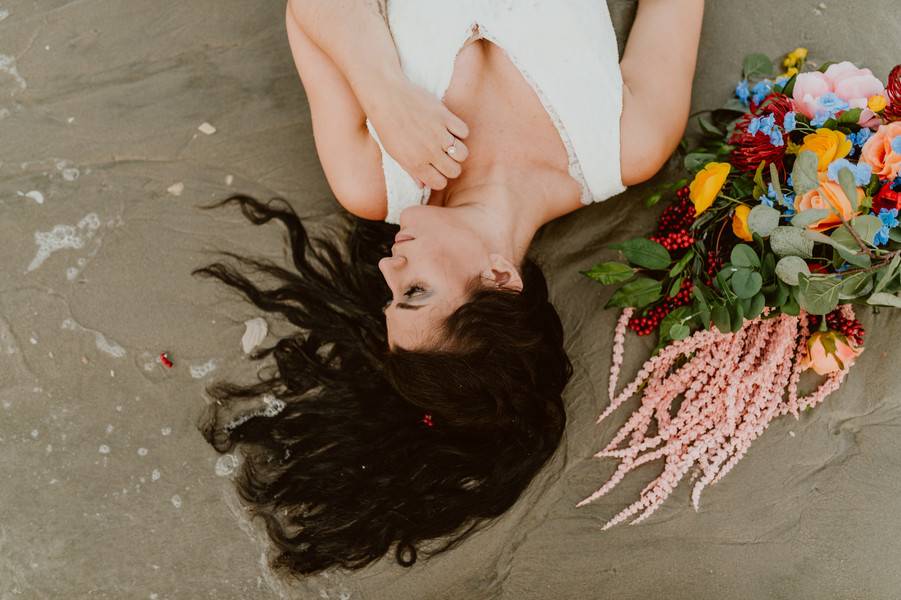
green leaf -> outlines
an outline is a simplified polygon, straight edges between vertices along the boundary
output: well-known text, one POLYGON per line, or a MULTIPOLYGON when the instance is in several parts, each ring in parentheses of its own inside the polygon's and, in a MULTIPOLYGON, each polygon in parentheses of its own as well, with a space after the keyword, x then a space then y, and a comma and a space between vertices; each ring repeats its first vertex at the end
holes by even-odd
POLYGON ((645 238, 634 238, 624 242, 611 245, 610 248, 621 250, 629 262, 635 265, 649 269, 656 270, 666 269, 670 266, 671 260, 670 254, 661 244, 645 238))
POLYGON ((802 228, 817 222, 830 215, 832 211, 822 208, 812 208, 799 212, 791 219, 791 223, 793 226, 802 228))
POLYGON ((807 275, 802 274, 799 274, 798 299, 801 307, 811 314, 824 315, 835 309, 838 305, 841 286, 841 280, 833 276, 807 275))
POLYGON ((881 292, 874 294, 868 298, 867 303, 871 305, 886 306, 901 308, 901 297, 894 294, 890 294, 881 292))
POLYGON ((857 211, 858 209, 858 197, 855 176, 849 168, 844 167, 839 170, 838 177, 839 183, 845 195, 849 200, 852 210, 857 211))
POLYGON ((756 252, 749 246, 745 244, 738 244, 732 249, 730 259, 732 265, 737 267, 758 268, 760 267, 760 260, 756 252))
POLYGON ((587 271, 582 273, 597 282, 606 285, 621 283, 632 278, 636 271, 624 263, 616 262, 604 262, 596 265, 587 271))
POLYGON ((685 269, 688 264, 695 256, 693 252, 689 251, 680 259, 676 263, 669 272, 669 277, 674 277, 678 275, 685 269))
POLYGON ((666 295, 670 298, 674 298, 679 292, 684 279, 684 277, 680 277, 673 281, 666 295))
POLYGON ((748 226, 752 233, 756 233, 763 237, 767 237, 778 226, 781 213, 774 208, 761 204, 752 208, 748 217, 748 226))
POLYGON ((733 290, 739 298, 751 298, 759 292, 762 286, 762 277, 758 272, 743 268, 741 268, 734 273, 730 281, 733 290))
POLYGON ((835 64, 834 61, 826 61, 816 70, 823 73, 833 64, 835 64))
POLYGON ((780 259, 776 266, 775 271, 780 280, 792 286, 799 286, 799 274, 811 275, 810 270, 807 264, 802 258, 795 256, 785 256, 780 259))
POLYGON ((800 153, 796 159, 792 171, 792 178, 794 193, 799 196, 819 187, 819 181, 817 176, 818 158, 814 152, 807 150, 800 153))
POLYGON ((780 204, 784 204, 784 197, 781 188, 781 181, 779 175, 778 170, 774 162, 769 164, 770 174, 771 180, 775 194, 776 194, 776 198, 780 204))
POLYGON ((709 120, 703 116, 699 116, 698 121, 700 128, 703 133, 707 135, 718 139, 723 137, 724 133, 718 128, 709 120))
POLYGON ((858 123, 861 114, 863 109, 861 108, 853 108, 843 111, 838 120, 839 124, 853 125, 858 123))
POLYGON ((755 184, 749 177, 745 176, 736 177, 732 182, 731 191, 730 195, 736 198, 744 198, 753 195, 755 184))
POLYGON ((851 254, 855 254, 857 250, 854 248, 846 246, 835 239, 820 232, 811 230, 802 230, 802 236, 812 241, 822 243, 851 254))
POLYGON ((873 277, 871 273, 860 272, 843 278, 841 287, 839 293, 840 300, 846 300, 858 298, 868 294, 873 288, 873 277))
POLYGON ((639 277, 632 281, 627 283, 615 292, 608 301, 604 308, 615 307, 629 307, 642 308, 659 300, 662 296, 662 286, 661 282, 645 277, 639 277))
POLYGON ((721 110, 726 110, 731 112, 743 114, 748 112, 748 107, 743 104, 739 99, 733 97, 726 101, 726 102, 721 108, 721 110))
POLYGON ((744 313, 741 304, 736 303, 729 306, 730 318, 731 332, 735 333, 741 329, 744 321, 744 313))
POLYGON ((889 238, 894 241, 901 243, 901 229, 896 228, 892 228, 889 232, 889 238))
POLYGON ((773 75, 775 71, 773 61, 767 56, 760 53, 755 53, 747 55, 743 62, 743 71, 745 79, 756 79, 769 77, 773 75))
POLYGON ((692 294, 699 306, 703 310, 709 310, 709 307, 703 292, 698 284, 692 287, 692 294))
POLYGON ((690 328, 683 324, 675 324, 670 327, 669 332, 669 336, 674 340, 679 340, 687 338, 690 334, 690 328))
POLYGON ((791 98, 793 94, 793 90, 797 79, 797 74, 795 74, 786 82, 784 88, 783 86, 782 93, 787 97, 791 98))
POLYGON ((724 305, 715 305, 711 311, 711 317, 714 324, 720 332, 725 333, 731 331, 731 317, 728 308, 724 305))
POLYGON ((775 274, 776 258, 773 253, 766 253, 762 262, 761 271, 764 281, 768 281, 772 279, 775 274))
POLYGON ((875 284, 874 292, 878 293, 885 289, 887 285, 897 271, 899 266, 901 263, 901 255, 896 254, 892 259, 887 267, 883 270, 881 270, 881 277, 876 285, 875 284))
POLYGON ((798 256, 806 258, 813 258, 814 242, 804 237, 800 228, 789 226, 779 226, 770 233, 770 243, 771 247, 776 254, 780 256, 798 256))
POLYGON ((750 300, 750 308, 747 310, 745 315, 747 319, 751 320, 759 316, 762 312, 766 305, 765 297, 763 293, 758 293, 750 300))
POLYGON ((684 161, 684 168, 691 173, 695 173, 703 168, 707 163, 716 161, 717 157, 714 153, 692 152, 686 155, 684 161))
POLYGON ((763 179, 763 172, 766 165, 766 160, 760 162, 755 172, 753 179, 755 186, 753 192, 753 197, 758 198, 767 193, 767 187, 763 179))
POLYGON ((655 192, 646 198, 644 202, 645 206, 649 208, 657 204, 662 198, 662 192, 655 192))

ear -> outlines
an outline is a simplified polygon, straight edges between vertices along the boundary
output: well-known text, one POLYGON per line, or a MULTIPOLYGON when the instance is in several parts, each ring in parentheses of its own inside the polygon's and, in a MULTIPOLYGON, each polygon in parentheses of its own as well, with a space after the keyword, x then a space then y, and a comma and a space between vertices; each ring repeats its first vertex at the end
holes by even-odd
POLYGON ((499 288, 504 288, 519 292, 523 290, 523 281, 518 271, 512 262, 503 256, 498 254, 489 254, 489 268, 482 272, 483 278, 488 280, 499 288))

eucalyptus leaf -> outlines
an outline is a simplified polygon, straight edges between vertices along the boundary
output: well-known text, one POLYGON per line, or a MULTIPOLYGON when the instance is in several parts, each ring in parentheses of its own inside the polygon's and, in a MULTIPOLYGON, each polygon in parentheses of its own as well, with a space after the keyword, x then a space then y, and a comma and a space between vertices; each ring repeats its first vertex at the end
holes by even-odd
POLYGON ((614 293, 608 301, 604 308, 615 307, 623 308, 628 307, 642 308, 659 300, 662 296, 662 286, 661 282, 645 277, 639 277, 632 281, 625 284, 614 293))
POLYGON ((666 269, 670 266, 671 258, 667 249, 660 244, 651 240, 644 238, 634 238, 624 242, 611 245, 610 248, 621 250, 629 262, 635 265, 649 269, 656 270, 666 269))
POLYGON ((842 281, 835 276, 807 275, 800 273, 799 277, 798 296, 799 303, 802 308, 811 314, 824 315, 835 309, 838 305, 842 281))
POLYGON ((669 332, 669 336, 674 340, 681 340, 687 338, 690 334, 690 328, 683 324, 675 324, 670 327, 669 332))
POLYGON ((744 321, 744 314, 743 309, 740 303, 735 303, 729 306, 730 320, 731 327, 730 330, 734 333, 740 330, 744 321))
POLYGON ((775 270, 777 277, 784 282, 792 286, 799 286, 799 274, 803 273, 810 276, 810 270, 807 264, 802 258, 795 256, 785 256, 780 259, 776 266, 775 270))
POLYGON ((582 272, 584 275, 602 284, 607 285, 625 282, 633 277, 635 273, 634 269, 623 263, 617 262, 604 262, 596 265, 587 271, 582 272))
POLYGON ((901 299, 898 295, 881 292, 874 294, 868 298, 867 303, 871 305, 886 306, 901 308, 901 299))
POLYGON ((718 128, 709 120, 702 116, 698 116, 698 122, 701 130, 706 134, 716 138, 722 138, 725 134, 718 128))
POLYGON ((857 249, 846 246, 839 241, 818 231, 806 230, 802 230, 802 236, 812 241, 822 243, 851 254, 855 254, 857 249))
POLYGON ((801 229, 793 226, 779 226, 770 233, 770 243, 771 247, 776 254, 780 256, 798 256, 806 258, 813 258, 814 241, 804 238, 801 229))
POLYGON ((748 216, 748 226, 751 232, 756 233, 763 237, 767 237, 778 226, 781 213, 774 208, 761 204, 752 208, 748 216))
POLYGON ((759 316, 762 312, 766 305, 765 297, 763 293, 758 293, 750 300, 750 308, 745 313, 746 318, 753 319, 759 316))
POLYGON ((731 250, 730 260, 733 266, 739 267, 756 268, 760 268, 760 260, 756 252, 751 247, 746 244, 738 244, 731 250))
POLYGON ((839 170, 838 177, 839 183, 845 195, 849 200, 852 210, 858 210, 858 195, 855 177, 852 171, 848 167, 844 167, 839 170))
POLYGON ((707 163, 717 161, 717 156, 711 153, 691 152, 686 155, 684 161, 684 168, 689 172, 694 173, 702 169, 707 163))
POLYGON ((791 220, 791 224, 796 227, 806 227, 823 219, 831 214, 830 210, 822 208, 812 208, 796 213, 791 220))
POLYGON ((745 299, 754 297, 760 290, 762 286, 762 276, 757 272, 742 268, 735 272, 730 281, 733 290, 739 298, 745 299))
POLYGON ((805 150, 798 155, 795 161, 792 171, 792 181, 795 194, 799 196, 819 187, 818 172, 818 157, 813 151, 805 150))

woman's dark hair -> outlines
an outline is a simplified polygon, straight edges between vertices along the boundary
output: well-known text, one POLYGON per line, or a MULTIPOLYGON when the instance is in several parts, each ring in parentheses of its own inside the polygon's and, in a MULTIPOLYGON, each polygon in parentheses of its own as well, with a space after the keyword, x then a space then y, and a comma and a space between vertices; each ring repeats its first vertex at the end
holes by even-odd
POLYGON ((242 385, 220 381, 206 390, 212 399, 198 425, 204 436, 220 453, 239 443, 243 460, 236 478, 237 491, 253 515, 262 517, 278 552, 270 565, 283 574, 308 575, 335 566, 356 570, 385 555, 395 545, 396 561, 405 567, 416 563, 418 545, 426 558, 448 550, 510 508, 556 449, 564 431, 565 417, 561 394, 573 370, 563 348, 563 331, 539 267, 527 258, 521 267, 523 292, 480 288, 446 320, 443 334, 455 351, 388 349, 383 308, 390 295, 376 262, 388 254, 396 226, 351 218, 346 224, 346 245, 310 236, 289 203, 278 197, 265 204, 240 193, 203 209, 237 202, 246 218, 258 225, 277 219, 287 228, 294 272, 270 262, 222 252, 256 274, 274 279, 272 287, 254 283, 230 263, 216 262, 191 273, 217 279, 234 288, 263 311, 280 314, 297 328, 296 332, 250 354, 253 360, 274 356, 275 369, 260 369, 257 383, 242 385), (442 546, 425 552, 422 543, 441 538, 442 546), (423 421, 424 411, 431 413, 433 427, 423 421))

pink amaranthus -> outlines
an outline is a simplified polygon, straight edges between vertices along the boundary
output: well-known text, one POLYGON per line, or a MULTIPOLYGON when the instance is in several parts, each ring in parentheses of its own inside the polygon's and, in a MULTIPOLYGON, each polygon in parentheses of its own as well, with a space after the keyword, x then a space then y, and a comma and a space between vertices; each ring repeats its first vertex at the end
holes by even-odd
MULTIPOLYGON (((701 491, 708 485, 714 484, 733 468, 774 418, 790 412, 797 420, 800 411, 817 405, 841 384, 851 365, 829 375, 819 388, 808 396, 798 397, 798 384, 810 334, 807 314, 767 316, 771 311, 768 307, 761 317, 748 321, 737 333, 723 333, 712 327, 670 344, 644 364, 635 378, 616 397, 615 392, 621 367, 625 330, 633 309, 624 309, 616 328, 609 388, 611 403, 597 419, 598 424, 637 392, 644 384, 640 407, 622 427, 606 447, 593 456, 620 458, 620 464, 609 480, 598 490, 577 504, 580 508, 610 491, 630 471, 641 465, 665 457, 664 471, 642 491, 639 499, 605 524, 604 530, 642 511, 630 524, 640 522, 657 510, 692 466, 698 465, 692 479, 699 477, 692 491, 693 507, 698 510, 701 491), (679 397, 683 398, 676 415, 671 417, 672 403, 679 397), (657 435, 648 437, 652 419, 656 421, 657 435), (617 448, 628 436, 626 448, 617 448)), ((853 308, 843 304, 840 315, 849 321, 854 319, 853 308)))

